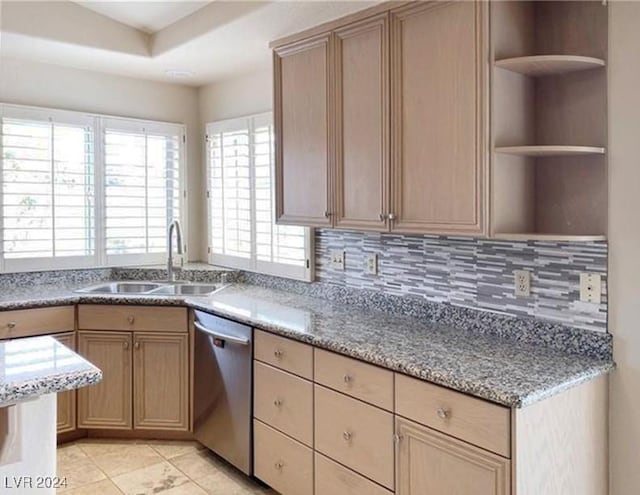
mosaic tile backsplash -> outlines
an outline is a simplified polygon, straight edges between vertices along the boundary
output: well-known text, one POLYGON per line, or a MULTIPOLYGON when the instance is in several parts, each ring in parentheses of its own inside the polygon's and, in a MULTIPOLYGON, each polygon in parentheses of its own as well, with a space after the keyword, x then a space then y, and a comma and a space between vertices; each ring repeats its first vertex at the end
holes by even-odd
POLYGON ((362 289, 371 289, 398 295, 410 294, 420 296, 431 302, 444 303, 516 316, 532 317, 577 328, 607 332, 607 258, 608 250, 606 242, 527 242, 505 241, 461 237, 417 236, 316 229, 315 234, 316 266, 316 281, 362 289), (580 302, 579 275, 583 272, 602 274, 602 303, 598 304, 580 302), (531 272, 531 297, 515 297, 514 292, 514 270, 527 270, 531 272), (365 256, 372 253, 378 254, 378 275, 372 275, 365 272, 365 256), (345 254, 345 271, 331 267, 331 254, 332 250, 343 250, 345 254))

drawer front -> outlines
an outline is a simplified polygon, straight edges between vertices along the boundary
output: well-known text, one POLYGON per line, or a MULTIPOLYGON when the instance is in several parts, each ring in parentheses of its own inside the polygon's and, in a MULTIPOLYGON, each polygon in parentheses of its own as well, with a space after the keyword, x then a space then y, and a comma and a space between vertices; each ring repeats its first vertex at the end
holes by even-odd
POLYGON ((83 330, 111 330, 134 331, 152 331, 187 332, 187 309, 178 307, 113 305, 78 305, 78 327, 83 330))
POLYGON ((396 374, 396 414, 400 415, 437 430, 506 457, 510 457, 510 409, 499 405, 420 380, 396 374))
POLYGON ((393 372, 334 353, 319 349, 314 350, 314 380, 318 383, 389 411, 393 411, 393 372))
POLYGON ((41 335, 64 332, 73 331, 75 327, 75 314, 73 306, 60 306, 58 307, 51 307, 21 310, 7 311, 0 312, 0 339, 5 339, 41 335))
POLYGON ((313 378, 313 349, 311 346, 289 339, 277 336, 256 329, 254 339, 254 349, 256 359, 276 367, 295 374, 310 380, 313 378))
POLYGON ((315 384, 315 450, 390 489, 394 488, 394 447, 393 438, 394 430, 392 414, 321 386, 315 384))
POLYGON ((311 449, 295 441, 258 421, 254 419, 254 475, 261 480, 283 495, 313 495, 313 454, 311 449))
POLYGON ((315 453, 314 457, 315 463, 315 495, 393 495, 393 492, 385 489, 371 481, 318 453, 315 453))
POLYGON ((254 360, 254 416, 261 421, 309 446, 313 446, 313 387, 311 383, 305 380, 254 360))

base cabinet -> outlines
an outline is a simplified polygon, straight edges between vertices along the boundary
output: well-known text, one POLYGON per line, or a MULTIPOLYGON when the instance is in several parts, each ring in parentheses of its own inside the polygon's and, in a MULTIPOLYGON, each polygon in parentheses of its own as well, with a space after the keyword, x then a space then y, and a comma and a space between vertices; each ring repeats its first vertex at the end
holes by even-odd
MULTIPOLYGON (((76 430, 76 404, 77 394, 76 390, 71 390, 57 393, 57 434, 68 433, 76 430)), ((75 332, 65 333, 54 335, 54 338, 72 350, 76 350, 75 339, 75 332)))
POLYGON ((396 460, 396 495, 444 494, 469 495, 510 495, 510 461, 502 457, 435 431, 429 428, 398 417, 396 421, 396 431, 399 439, 396 460))
POLYGON ((102 383, 79 390, 78 402, 78 427, 90 429, 135 429, 189 431, 188 334, 137 332, 80 331, 78 335, 78 347, 80 354, 103 371, 102 383))

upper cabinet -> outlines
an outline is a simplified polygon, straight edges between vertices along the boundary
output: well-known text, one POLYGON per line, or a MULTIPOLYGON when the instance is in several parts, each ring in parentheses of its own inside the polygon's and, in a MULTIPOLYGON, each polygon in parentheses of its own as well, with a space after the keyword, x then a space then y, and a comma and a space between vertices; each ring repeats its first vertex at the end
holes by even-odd
POLYGON ((330 196, 331 156, 332 92, 333 81, 331 77, 332 49, 331 37, 327 34, 312 37, 274 50, 274 93, 276 140, 276 214, 279 222, 301 225, 327 226, 331 225, 330 196))
POLYGON ((483 233, 482 212, 485 155, 484 118, 486 49, 484 24, 486 4, 471 2, 421 2, 392 12, 391 35, 391 123, 392 135, 391 158, 391 230, 403 232, 483 233))
POLYGON ((420 2, 393 9, 398 3, 379 6, 358 16, 335 22, 321 34, 314 32, 275 44, 276 184, 277 221, 287 223, 364 230, 416 233, 459 233, 480 234, 484 232, 485 171, 487 148, 485 141, 486 66, 488 62, 486 35, 487 6, 485 2, 420 2))

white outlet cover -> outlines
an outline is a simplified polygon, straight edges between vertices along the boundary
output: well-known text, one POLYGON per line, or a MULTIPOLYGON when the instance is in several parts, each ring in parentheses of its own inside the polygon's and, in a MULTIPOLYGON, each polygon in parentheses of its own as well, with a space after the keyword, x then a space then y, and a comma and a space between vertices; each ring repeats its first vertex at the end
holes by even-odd
POLYGON ((365 256, 365 272, 372 275, 377 275, 378 271, 378 260, 376 254, 369 254, 365 256))
POLYGON ((531 276, 531 272, 524 270, 514 270, 514 292, 517 297, 530 297, 531 276))
POLYGON ((580 301, 588 303, 597 304, 601 304, 601 287, 602 279, 600 274, 592 273, 580 273, 580 301))
POLYGON ((331 250, 331 265, 333 269, 340 270, 344 271, 345 267, 345 255, 344 251, 340 250, 331 250))

